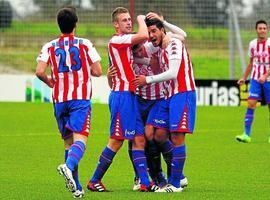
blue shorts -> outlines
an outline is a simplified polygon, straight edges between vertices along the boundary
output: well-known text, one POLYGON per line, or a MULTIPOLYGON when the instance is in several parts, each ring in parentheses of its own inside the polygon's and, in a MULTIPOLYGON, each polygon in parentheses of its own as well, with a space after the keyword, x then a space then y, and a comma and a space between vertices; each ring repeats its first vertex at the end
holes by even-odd
POLYGON ((115 139, 122 140, 127 139, 132 140, 136 136, 144 136, 144 128, 142 120, 140 115, 138 111, 137 104, 135 100, 135 96, 133 93, 125 91, 121 92, 116 91, 112 91, 110 94, 109 99, 109 107, 111 115, 110 133, 110 137, 115 139))
POLYGON ((169 128, 169 100, 167 99, 159 99, 161 100, 157 100, 155 104, 152 108, 150 112, 149 112, 147 124, 151 124, 152 125, 156 128, 159 128, 168 130, 169 128))
POLYGON ((194 91, 187 91, 189 92, 178 93, 170 97, 169 110, 169 119, 170 125, 169 130, 170 128, 170 132, 191 133, 193 132, 195 123, 196 111, 196 92, 194 91))
POLYGON ((250 80, 250 84, 249 95, 248 99, 261 100, 262 100, 263 96, 262 94, 264 93, 264 97, 267 104, 270 104, 270 82, 265 82, 262 84, 255 80, 250 80))
POLYGON ((135 100, 137 104, 138 111, 142 119, 144 125, 145 124, 146 124, 148 120, 148 116, 156 102, 156 100, 148 100, 144 99, 141 97, 137 95, 135 95, 135 100))
POLYGON ((74 132, 87 136, 89 135, 90 128, 91 110, 91 101, 89 100, 70 100, 72 101, 68 101, 54 104, 54 113, 58 126, 59 131, 61 134, 63 139, 65 139, 71 137, 74 132))

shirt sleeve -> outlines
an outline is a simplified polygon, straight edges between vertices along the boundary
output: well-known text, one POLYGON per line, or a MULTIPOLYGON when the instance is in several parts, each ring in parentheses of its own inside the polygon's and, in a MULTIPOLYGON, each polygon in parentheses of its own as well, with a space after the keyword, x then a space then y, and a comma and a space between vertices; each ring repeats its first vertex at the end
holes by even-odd
POLYGON ((168 59, 171 60, 176 59, 180 59, 180 60, 182 59, 182 55, 183 43, 181 41, 174 39, 172 39, 167 48, 166 49, 166 50, 168 54, 168 59))
POLYGON ((45 44, 42 48, 40 53, 36 59, 37 62, 42 61, 48 63, 49 63, 50 54, 49 53, 49 46, 50 46, 48 42, 47 44, 45 44))
POLYGON ((87 43, 88 51, 87 53, 90 59, 90 66, 93 62, 94 63, 98 61, 101 61, 101 58, 92 42, 88 40, 87 43))
POLYGON ((124 34, 122 35, 118 35, 113 37, 112 39, 112 43, 121 44, 129 44, 131 45, 132 38, 134 34, 124 34))

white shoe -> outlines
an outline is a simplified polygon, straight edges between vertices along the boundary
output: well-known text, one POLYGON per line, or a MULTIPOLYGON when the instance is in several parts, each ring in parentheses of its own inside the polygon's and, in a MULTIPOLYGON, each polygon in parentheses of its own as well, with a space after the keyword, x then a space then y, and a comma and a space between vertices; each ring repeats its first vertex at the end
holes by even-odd
POLYGON ((66 182, 66 186, 70 192, 71 191, 72 193, 76 192, 77 189, 76 184, 74 180, 72 175, 72 171, 65 165, 67 164, 62 164, 60 165, 59 165, 57 169, 59 173, 59 174, 63 176, 66 182))
POLYGON ((180 186, 183 188, 188 186, 188 179, 186 177, 180 180, 180 186))
POLYGON ((168 193, 177 192, 182 192, 183 188, 181 187, 177 188, 170 184, 167 184, 166 186, 162 188, 155 191, 156 192, 164 192, 168 193))
POLYGON ((133 191, 137 191, 140 190, 140 179, 135 177, 134 180, 134 182, 133 191))
POLYGON ((83 188, 80 192, 80 190, 75 190, 77 191, 73 192, 73 197, 76 198, 83 198, 85 193, 84 192, 83 188))

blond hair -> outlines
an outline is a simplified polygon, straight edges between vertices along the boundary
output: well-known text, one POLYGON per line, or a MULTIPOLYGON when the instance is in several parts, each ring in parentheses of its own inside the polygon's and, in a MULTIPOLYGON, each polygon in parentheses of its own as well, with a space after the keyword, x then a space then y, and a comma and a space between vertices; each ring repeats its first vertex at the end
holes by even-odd
POLYGON ((111 15, 112 19, 112 22, 116 22, 117 20, 118 15, 124 13, 129 13, 129 10, 123 7, 118 7, 114 9, 111 15))

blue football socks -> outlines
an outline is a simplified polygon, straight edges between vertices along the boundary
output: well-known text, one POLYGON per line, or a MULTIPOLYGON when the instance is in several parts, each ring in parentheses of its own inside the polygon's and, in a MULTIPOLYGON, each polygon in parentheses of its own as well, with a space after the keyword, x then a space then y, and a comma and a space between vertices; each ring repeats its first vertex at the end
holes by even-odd
POLYGON ((178 188, 180 187, 180 181, 182 174, 185 161, 186 157, 186 150, 185 145, 181 145, 183 146, 174 147, 173 152, 173 157, 171 167, 171 176, 170 183, 174 186, 178 188))
POLYGON ((249 136, 250 136, 252 121, 253 123, 254 113, 254 109, 252 109, 248 108, 245 116, 245 134, 249 136))
POLYGON ((147 188, 150 184, 150 181, 148 177, 147 167, 147 163, 145 155, 144 150, 133 150, 132 152, 133 162, 136 168, 137 174, 138 174, 141 181, 141 184, 146 186, 147 188))
POLYGON ((104 175, 108 169, 111 164, 116 153, 109 148, 107 147, 105 147, 105 148, 100 156, 98 164, 93 176, 90 180, 92 183, 96 183, 101 180, 104 175))
POLYGON ((82 157, 85 151, 85 144, 81 141, 75 141, 71 146, 68 152, 68 154, 66 162, 67 167, 72 171, 74 171, 82 157))

